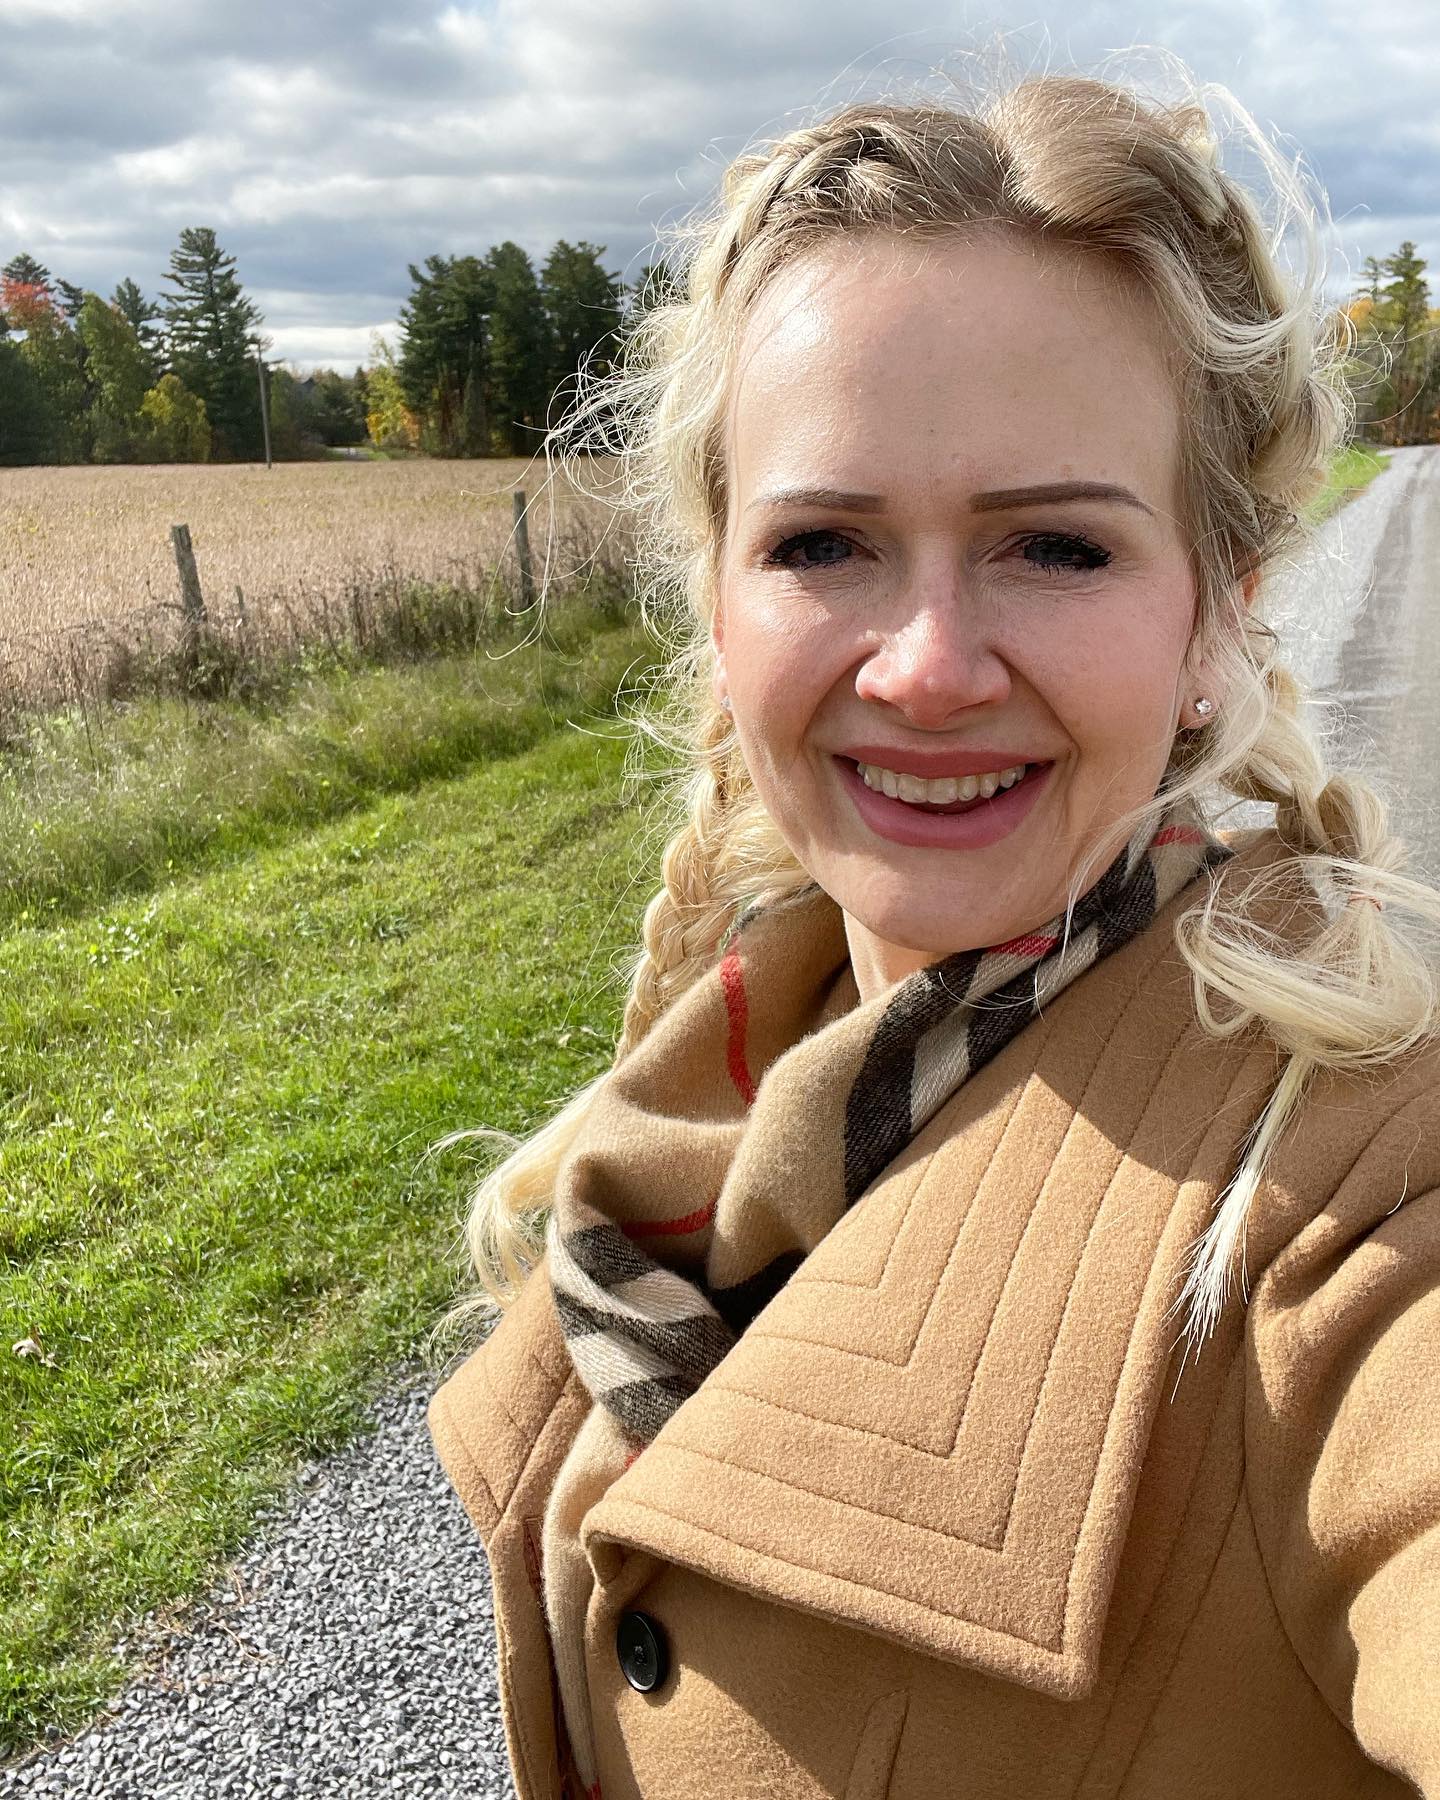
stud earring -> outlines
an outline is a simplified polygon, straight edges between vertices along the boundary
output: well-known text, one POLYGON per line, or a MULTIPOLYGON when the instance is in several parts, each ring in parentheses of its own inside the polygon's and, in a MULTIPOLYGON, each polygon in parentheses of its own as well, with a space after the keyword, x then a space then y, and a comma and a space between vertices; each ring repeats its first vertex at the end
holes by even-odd
POLYGON ((727 713, 733 713, 733 708, 731 700, 728 694, 721 698, 720 704, 727 713))
POLYGON ((1204 717, 1212 713, 1214 709, 1213 702, 1205 697, 1201 696, 1194 701, 1194 709, 1197 714, 1204 717))

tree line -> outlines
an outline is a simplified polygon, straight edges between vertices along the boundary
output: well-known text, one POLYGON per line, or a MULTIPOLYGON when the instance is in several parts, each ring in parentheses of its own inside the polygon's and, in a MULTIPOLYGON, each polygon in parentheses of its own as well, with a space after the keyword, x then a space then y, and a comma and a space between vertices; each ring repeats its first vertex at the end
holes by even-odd
MULTIPOLYGON (((559 240, 537 268, 522 246, 507 240, 482 254, 432 255, 408 267, 410 291, 400 310, 398 348, 374 335, 370 362, 347 375, 330 368, 305 376, 265 360, 264 320, 212 228, 184 228, 162 279, 168 290, 152 300, 128 277, 106 298, 69 283, 23 252, 0 268, 0 463, 255 460, 263 452, 262 369, 275 456, 294 458, 366 443, 388 451, 454 457, 529 455, 559 415, 583 361, 603 376, 623 354, 624 333, 635 313, 664 294, 669 277, 663 265, 650 265, 630 284, 603 267, 604 247, 559 240)), ((1364 288, 1343 307, 1354 327, 1351 380, 1360 435, 1381 444, 1440 442, 1440 313, 1431 309, 1425 262, 1408 240, 1391 257, 1366 259, 1364 288)))
POLYGON ((526 455, 534 450, 562 404, 581 362, 592 354, 599 369, 611 368, 624 323, 661 288, 663 270, 648 267, 632 285, 603 268, 604 247, 559 240, 537 270, 524 248, 508 240, 482 255, 432 255, 409 271, 412 291, 401 310, 399 351, 374 334, 371 361, 347 375, 328 367, 306 376, 265 360, 264 320, 212 228, 183 229, 163 279, 169 290, 153 300, 126 277, 107 300, 57 277, 26 252, 0 268, 0 463, 255 460, 263 451, 262 366, 273 453, 284 460, 367 442, 385 450, 458 457, 526 455))
POLYGON ((1425 262, 1418 254, 1414 242, 1407 240, 1390 257, 1365 259, 1365 285, 1346 308, 1358 336, 1349 378, 1357 403, 1357 430, 1366 438, 1386 446, 1440 442, 1440 310, 1431 309, 1425 262))

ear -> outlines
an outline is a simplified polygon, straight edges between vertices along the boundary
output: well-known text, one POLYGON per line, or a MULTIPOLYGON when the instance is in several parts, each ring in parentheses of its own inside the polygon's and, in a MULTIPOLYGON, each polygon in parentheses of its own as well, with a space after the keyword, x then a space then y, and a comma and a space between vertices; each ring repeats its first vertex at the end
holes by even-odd
MULTIPOLYGON (((1184 678, 1186 685, 1182 695, 1176 729, 1205 724, 1206 720, 1193 714, 1193 700, 1202 695, 1209 698, 1216 707, 1223 705, 1224 695, 1217 691, 1215 676, 1209 658, 1203 658, 1193 665, 1187 664, 1184 678)), ((1261 580, 1261 571, 1255 568, 1236 581, 1234 590, 1242 612, 1248 614, 1258 593, 1261 580)), ((1234 614, 1228 623, 1231 630, 1238 628, 1239 614, 1234 614)))

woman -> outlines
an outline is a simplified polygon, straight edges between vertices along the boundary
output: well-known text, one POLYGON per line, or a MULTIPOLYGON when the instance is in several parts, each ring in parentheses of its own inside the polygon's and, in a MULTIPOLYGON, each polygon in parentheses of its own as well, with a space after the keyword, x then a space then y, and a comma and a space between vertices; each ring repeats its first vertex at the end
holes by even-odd
MULTIPOLYGON (((479 1187, 469 1235, 483 1290, 504 1316, 431 1404, 432 1435, 490 1555, 507 1737, 521 1796, 1271 1796, 1440 1794, 1440 1088, 1434 979, 1397 913, 1440 921, 1440 895, 1408 877, 1376 795, 1323 765, 1261 612, 1262 586, 1348 423, 1314 268, 1293 290, 1277 266, 1255 203, 1221 171, 1204 107, 1148 105, 1112 84, 1050 76, 1011 87, 975 116, 938 105, 854 105, 735 163, 672 294, 639 323, 624 375, 590 391, 572 421, 624 432, 626 493, 640 511, 649 587, 689 609, 673 676, 695 769, 644 930, 615 1064, 479 1187), (1219 838, 1214 807, 1229 795, 1275 805, 1274 824, 1219 838)), ((1264 150, 1281 201, 1309 219, 1291 173, 1264 150)))

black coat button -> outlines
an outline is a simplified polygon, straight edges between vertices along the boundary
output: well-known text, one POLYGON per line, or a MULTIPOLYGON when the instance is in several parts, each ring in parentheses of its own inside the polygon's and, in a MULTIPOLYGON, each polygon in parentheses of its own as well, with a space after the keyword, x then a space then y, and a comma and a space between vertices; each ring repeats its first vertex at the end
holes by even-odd
POLYGON ((636 1691, 650 1692, 664 1682, 669 1666, 668 1646, 662 1627, 647 1614, 639 1611, 626 1611, 618 1622, 616 1638, 617 1656, 626 1679, 636 1691))

